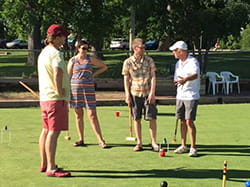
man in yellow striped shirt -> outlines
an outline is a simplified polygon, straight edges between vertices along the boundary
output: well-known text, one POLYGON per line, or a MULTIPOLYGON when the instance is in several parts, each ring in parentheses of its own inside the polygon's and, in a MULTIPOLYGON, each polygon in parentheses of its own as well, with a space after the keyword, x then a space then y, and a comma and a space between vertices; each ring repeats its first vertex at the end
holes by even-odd
POLYGON ((156 141, 157 128, 156 119, 157 113, 157 109, 155 103, 155 97, 156 79, 155 70, 156 72, 155 64, 152 58, 144 55, 145 50, 144 41, 140 38, 135 38, 132 43, 132 46, 134 53, 133 55, 125 60, 123 64, 122 74, 124 77, 125 101, 132 110, 132 114, 134 121, 135 131, 137 140, 137 144, 132 151, 143 151, 142 145, 141 124, 141 120, 142 112, 144 112, 144 119, 149 121, 149 129, 151 137, 152 149, 155 151, 159 151, 159 147, 156 141))

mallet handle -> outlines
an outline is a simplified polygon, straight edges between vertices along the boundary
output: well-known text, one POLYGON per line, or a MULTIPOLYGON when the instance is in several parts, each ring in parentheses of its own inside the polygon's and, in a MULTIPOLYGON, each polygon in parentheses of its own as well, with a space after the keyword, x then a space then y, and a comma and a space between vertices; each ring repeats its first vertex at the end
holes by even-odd
MULTIPOLYGON (((36 97, 39 99, 40 97, 36 92, 31 89, 31 88, 21 81, 18 82, 23 86, 29 91, 36 97)), ((69 131, 66 131, 66 136, 69 137, 69 131)))
POLYGON ((174 140, 172 141, 176 142, 176 138, 178 126, 178 119, 176 119, 176 121, 174 133, 174 140))
POLYGON ((67 129, 66 134, 66 136, 70 137, 69 136, 69 131, 67 129))
POLYGON ((39 95, 28 86, 24 83, 21 81, 18 82, 23 86, 29 91, 36 97, 39 99, 40 98, 39 95))
POLYGON ((127 106, 129 107, 129 127, 130 133, 130 137, 133 137, 133 133, 132 124, 132 115, 131 117, 132 114, 131 113, 132 109, 131 111, 131 106, 127 106))

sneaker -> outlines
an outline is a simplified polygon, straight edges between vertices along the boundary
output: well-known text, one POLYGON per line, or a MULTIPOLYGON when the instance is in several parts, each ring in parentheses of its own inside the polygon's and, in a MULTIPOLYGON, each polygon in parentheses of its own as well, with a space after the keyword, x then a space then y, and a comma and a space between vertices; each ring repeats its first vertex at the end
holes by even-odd
POLYGON ((188 151, 186 146, 181 146, 183 145, 179 146, 176 150, 175 148, 174 153, 178 154, 187 153, 188 151))
POLYGON ((192 157, 197 157, 197 149, 193 148, 190 148, 189 156, 192 157))

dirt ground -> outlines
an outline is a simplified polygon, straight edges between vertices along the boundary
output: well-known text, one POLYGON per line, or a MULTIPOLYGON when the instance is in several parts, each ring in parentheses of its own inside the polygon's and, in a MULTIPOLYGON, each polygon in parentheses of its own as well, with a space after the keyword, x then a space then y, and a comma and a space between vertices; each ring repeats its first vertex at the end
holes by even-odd
MULTIPOLYGON (((0 100, 36 100, 38 99, 29 92, 3 92, 1 93, 0 94, 0 100)), ((97 100, 122 100, 126 97, 125 96, 124 92, 120 91, 98 91, 97 90, 96 95, 97 100)))
MULTIPOLYGON (((28 91, 26 92, 0 92, 0 101, 9 100, 39 100, 29 92, 28 91)), ((125 92, 121 91, 97 91, 96 93, 96 97, 97 101, 118 100, 125 100, 125 92)), ((165 99, 174 98, 174 96, 156 96, 156 99, 165 99)))

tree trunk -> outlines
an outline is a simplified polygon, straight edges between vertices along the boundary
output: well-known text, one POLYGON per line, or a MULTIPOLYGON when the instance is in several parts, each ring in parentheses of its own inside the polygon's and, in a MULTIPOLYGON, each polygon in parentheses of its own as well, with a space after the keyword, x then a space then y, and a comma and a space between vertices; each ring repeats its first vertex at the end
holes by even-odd
POLYGON ((171 46, 171 39, 170 41, 169 37, 165 37, 163 38, 159 41, 159 42, 158 50, 161 51, 168 51, 170 46, 171 46))
POLYGON ((135 10, 132 4, 131 9, 130 22, 129 37, 129 47, 130 55, 134 54, 133 53, 132 44, 132 42, 135 36, 135 10))
POLYGON ((103 61, 104 57, 104 56, 102 52, 103 43, 102 39, 98 40, 93 41, 93 47, 95 48, 92 48, 92 52, 94 55, 95 56, 98 58, 102 59, 103 61))
POLYGON ((34 28, 33 32, 28 35, 28 57, 27 64, 29 65, 36 66, 37 64, 38 55, 39 55, 41 48, 41 32, 40 30, 41 24, 38 24, 34 26, 34 28))

